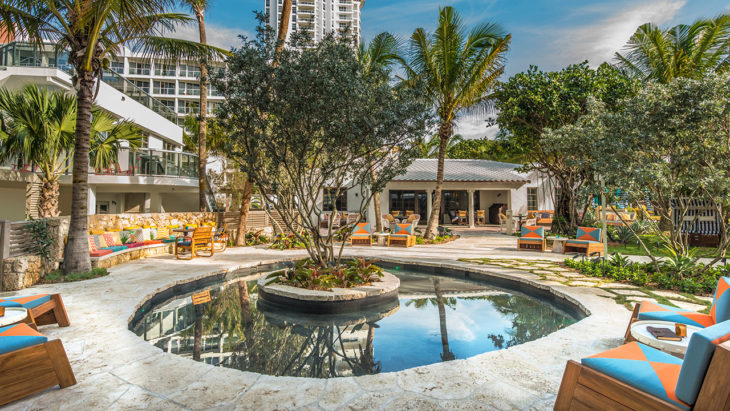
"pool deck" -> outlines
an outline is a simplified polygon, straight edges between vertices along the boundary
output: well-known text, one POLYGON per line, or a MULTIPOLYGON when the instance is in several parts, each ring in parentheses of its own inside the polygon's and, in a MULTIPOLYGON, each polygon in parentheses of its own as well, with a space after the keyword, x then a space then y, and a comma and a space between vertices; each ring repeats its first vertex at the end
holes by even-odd
POLYGON ((403 248, 364 247, 347 248, 346 254, 393 259, 423 263, 467 267, 549 286, 581 303, 593 314, 575 324, 532 342, 468 358, 389 373, 358 377, 319 379, 268 376, 207 365, 161 351, 128 330, 128 321, 138 305, 147 297, 176 283, 219 271, 304 256, 303 251, 276 251, 256 247, 231 249, 214 257, 180 261, 169 255, 131 262, 111 268, 108 276, 79 283, 36 286, 19 294, 61 292, 71 320, 71 327, 44 326, 40 329, 45 335, 62 340, 79 384, 65 389, 51 389, 7 406, 12 410, 57 409, 212 409, 408 409, 451 409, 546 410, 552 408, 566 362, 618 346, 621 342, 630 314, 599 281, 586 279, 565 269, 544 270, 556 266, 547 262, 564 260, 564 256, 545 253, 516 252, 514 237, 465 231, 461 239, 444 245, 403 248), (486 258, 546 260, 531 266, 515 264, 479 265, 459 258, 486 258))

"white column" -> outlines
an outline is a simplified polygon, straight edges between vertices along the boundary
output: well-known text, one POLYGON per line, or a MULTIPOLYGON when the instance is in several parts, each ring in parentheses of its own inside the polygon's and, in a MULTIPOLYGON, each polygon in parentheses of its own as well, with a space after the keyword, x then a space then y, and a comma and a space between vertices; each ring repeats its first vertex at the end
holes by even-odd
POLYGON ((158 213, 162 212, 162 205, 161 194, 158 192, 151 192, 149 198, 150 202, 149 207, 149 212, 154 213, 158 213))
POLYGON ((474 191, 473 189, 469 189, 468 191, 467 189, 468 197, 468 220, 470 228, 474 228, 475 226, 475 221, 474 198, 474 191))
MULTIPOLYGON (((425 221, 428 221, 432 212, 433 202, 433 198, 432 200, 433 194, 433 190, 429 189, 427 191, 426 189, 427 195, 427 207, 426 212, 425 221)), ((422 217, 422 220, 424 220, 424 217, 422 217)))
POLYGON ((88 201, 88 215, 92 215, 96 214, 96 190, 94 186, 89 185, 88 188, 88 193, 87 197, 88 201))

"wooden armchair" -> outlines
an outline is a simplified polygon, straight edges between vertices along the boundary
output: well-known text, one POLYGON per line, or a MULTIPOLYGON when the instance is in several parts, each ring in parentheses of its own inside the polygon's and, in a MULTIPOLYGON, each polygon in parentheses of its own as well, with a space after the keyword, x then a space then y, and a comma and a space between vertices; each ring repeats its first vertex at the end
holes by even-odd
POLYGON ((468 218, 467 211, 465 210, 458 210, 457 213, 458 220, 457 221, 459 225, 468 225, 468 218))
POLYGON ((588 256, 595 254, 603 255, 602 233, 602 229, 589 227, 579 227, 577 232, 576 239, 567 240, 562 253, 575 252, 583 253, 588 256))
POLYGON ((485 210, 481 209, 483 210, 476 210, 475 224, 479 224, 484 225, 486 224, 486 214, 485 210))
POLYGON ((226 250, 228 241, 229 241, 229 237, 226 231, 224 226, 220 226, 214 234, 213 239, 213 244, 215 252, 222 252, 226 250))
POLYGON ((358 223, 354 228, 352 233, 350 239, 351 246, 359 245, 363 245, 372 246, 372 232, 371 228, 370 223, 358 223))
POLYGON ((51 341, 27 325, 23 323, 0 328, 0 406, 1 406, 55 386, 62 388, 75 385, 76 381, 65 351, 60 339, 51 341))
POLYGON ((518 241, 518 250, 531 250, 544 252, 546 247, 546 241, 544 233, 544 227, 540 226, 533 226, 523 225, 521 228, 521 235, 518 241))
POLYGON ((214 254, 214 246, 212 229, 213 227, 207 226, 195 228, 191 237, 186 239, 179 237, 175 244, 175 255, 177 259, 185 259, 189 260, 198 257, 212 257, 214 254), (187 251, 188 256, 183 256, 183 252, 187 251), (201 255, 200 252, 206 253, 208 255, 201 255))
POLYGON ((579 363, 571 360, 567 364, 554 408, 558 411, 598 409, 625 410, 730 410, 730 321, 726 321, 697 332, 692 336, 684 360, 675 357, 637 342, 632 342, 619 347, 584 359, 579 363))

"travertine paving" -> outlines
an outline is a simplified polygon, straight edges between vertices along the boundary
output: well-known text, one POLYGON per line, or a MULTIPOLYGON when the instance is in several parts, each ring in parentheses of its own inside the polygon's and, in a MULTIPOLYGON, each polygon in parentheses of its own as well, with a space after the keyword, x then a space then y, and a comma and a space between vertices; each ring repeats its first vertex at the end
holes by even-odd
MULTIPOLYGON (((171 256, 149 258, 113 267, 109 276, 79 283, 37 286, 21 294, 61 292, 72 322, 71 328, 41 327, 41 331, 51 338, 60 338, 65 346, 78 381, 77 385, 63 390, 53 389, 8 406, 13 410, 58 409, 269 409, 453 409, 546 410, 552 407, 566 362, 620 345, 630 313, 622 304, 642 296, 615 293, 620 289, 576 274, 558 265, 563 256, 535 259, 530 254, 509 251, 508 238, 492 236, 462 239, 440 246, 418 246, 410 249, 367 247, 346 250, 348 254, 471 268, 495 275, 509 276, 544 287, 549 287, 584 306, 592 314, 578 323, 532 342, 468 358, 391 373, 325 380, 287 377, 275 377, 211 366, 166 353, 140 339, 127 329, 128 321, 138 305, 147 297, 174 284, 212 273, 284 259, 303 257, 303 251, 282 252, 257 248, 232 249, 209 259, 178 261, 171 256), (473 260, 486 257, 504 259, 499 261, 473 260)), ((648 297, 672 298, 667 296, 644 293, 648 297)))

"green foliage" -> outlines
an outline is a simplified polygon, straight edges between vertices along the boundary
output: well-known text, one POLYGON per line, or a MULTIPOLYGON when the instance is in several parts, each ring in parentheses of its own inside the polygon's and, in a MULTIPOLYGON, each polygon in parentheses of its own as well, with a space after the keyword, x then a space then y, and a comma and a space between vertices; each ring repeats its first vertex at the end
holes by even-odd
POLYGON ((301 231, 298 235, 293 233, 286 234, 280 233, 273 237, 270 247, 268 248, 281 250, 298 249, 308 248, 307 247, 310 241, 310 236, 307 231, 301 231))
MULTIPOLYGON (((437 135, 431 137, 428 141, 423 140, 419 142, 418 146, 419 152, 419 158, 437 158, 439 154, 440 137, 437 135)), ((449 152, 457 145, 464 141, 460 135, 455 135, 447 142, 446 154, 446 158, 450 157, 449 152)), ((453 158, 459 158, 458 156, 453 158)))
POLYGON ((271 240, 268 236, 264 235, 262 231, 248 231, 245 237, 247 246, 251 246, 264 244, 268 244, 271 240))
POLYGON ((524 149, 515 145, 513 141, 505 138, 490 139, 486 137, 480 139, 462 140, 455 143, 448 148, 447 157, 459 159, 479 159, 513 163, 523 163, 525 159, 524 149))
POLYGON ((669 28, 663 29, 649 23, 640 26, 625 45, 625 54, 616 53, 617 65, 629 74, 639 79, 667 83, 674 79, 682 77, 699 79, 710 73, 727 74, 730 69, 730 48, 728 44, 730 37, 730 14, 724 14, 711 19, 699 19, 689 25, 682 24, 669 28))
POLYGON ((310 259, 298 261, 293 268, 276 272, 266 276, 270 281, 266 284, 279 283, 290 285, 295 287, 316 290, 330 290, 334 288, 347 288, 367 285, 383 276, 382 269, 374 264, 374 261, 366 261, 361 257, 346 261, 340 265, 330 265, 322 267, 310 259))
POLYGON ((25 229, 31 239, 31 246, 30 250, 32 254, 39 255, 43 261, 47 263, 52 261, 52 257, 51 253, 55 240, 49 229, 47 220, 43 219, 37 219, 26 222, 25 229))
POLYGON ((48 274, 41 280, 45 283, 57 283, 81 281, 91 279, 108 275, 110 273, 104 268, 99 268, 97 267, 88 272, 63 274, 62 270, 56 270, 48 274))
POLYGON ((141 130, 128 120, 119 120, 100 108, 95 108, 92 115, 90 157, 91 164, 97 171, 109 167, 113 164, 117 163, 119 150, 122 146, 120 142, 125 141, 129 150, 136 150, 142 146, 143 134, 141 130))
POLYGON ((730 265, 720 265, 708 267, 693 260, 688 260, 684 257, 680 260, 675 261, 667 260, 661 267, 661 271, 656 271, 654 265, 649 263, 633 263, 619 254, 615 254, 612 258, 606 261, 585 259, 581 260, 567 259, 563 262, 569 267, 575 269, 586 275, 594 277, 604 277, 615 281, 628 282, 638 286, 646 286, 695 294, 710 294, 714 292, 720 277, 730 275, 730 265))

